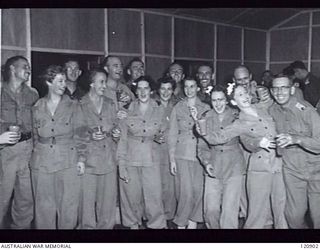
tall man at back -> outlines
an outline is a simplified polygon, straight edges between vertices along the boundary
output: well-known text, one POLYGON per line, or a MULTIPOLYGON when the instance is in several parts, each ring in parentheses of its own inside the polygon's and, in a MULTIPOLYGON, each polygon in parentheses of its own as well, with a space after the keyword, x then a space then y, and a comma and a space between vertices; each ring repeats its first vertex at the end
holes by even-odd
POLYGON ((1 159, 3 170, 3 180, 1 184, 0 219, 3 228, 4 220, 8 212, 11 212, 12 223, 10 228, 21 229, 28 229, 33 218, 33 201, 29 163, 33 146, 32 143, 32 123, 31 108, 39 97, 37 91, 26 84, 31 74, 30 64, 26 58, 22 56, 15 56, 8 59, 5 64, 4 80, 1 91, 1 96, 0 133, 10 130, 18 130, 21 135, 14 141, 9 141, 2 150, 1 155, 1 159), (13 194, 12 206, 10 208, 10 201, 13 194))
POLYGON ((140 58, 134 57, 128 64, 126 72, 129 78, 126 84, 130 89, 133 93, 135 88, 135 83, 134 81, 140 77, 145 75, 145 66, 143 62, 140 58))
POLYGON ((72 99, 79 100, 85 94, 84 90, 81 89, 79 85, 78 80, 82 72, 79 65, 78 61, 71 59, 70 59, 64 63, 64 68, 66 72, 66 82, 67 86, 65 90, 65 94, 69 96, 72 99))

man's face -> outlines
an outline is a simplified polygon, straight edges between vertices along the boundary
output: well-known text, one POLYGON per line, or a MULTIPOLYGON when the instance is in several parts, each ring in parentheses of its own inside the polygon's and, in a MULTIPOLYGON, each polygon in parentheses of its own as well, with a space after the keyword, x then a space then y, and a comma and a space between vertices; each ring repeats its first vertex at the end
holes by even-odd
POLYGON ((294 69, 295 75, 295 77, 299 79, 300 80, 304 80, 307 76, 307 71, 303 69, 297 68, 294 69))
POLYGON ((159 90, 159 94, 162 101, 166 102, 169 101, 173 93, 173 90, 172 85, 169 81, 169 83, 161 83, 161 86, 159 90))
POLYGON ((212 75, 213 77, 212 70, 209 66, 200 66, 198 69, 197 76, 199 80, 201 87, 205 89, 207 87, 210 85, 211 85, 212 75))
POLYGON ((116 81, 120 80, 122 76, 123 72, 123 66, 119 58, 115 57, 110 57, 107 62, 106 66, 103 68, 107 71, 108 75, 108 78, 110 78, 116 81))
POLYGON ((19 59, 12 65, 11 66, 11 70, 12 70, 15 77, 16 78, 24 82, 26 82, 28 81, 31 74, 31 68, 29 62, 23 59, 19 59))
POLYGON ((265 72, 262 77, 262 80, 266 83, 271 83, 273 79, 273 77, 271 73, 269 72, 265 72))
POLYGON ((196 96, 197 92, 197 84, 195 80, 186 80, 184 84, 184 91, 187 98, 192 98, 196 96))
POLYGON ((226 108, 227 102, 225 94, 221 91, 213 91, 211 95, 211 100, 213 108, 216 112, 216 113, 220 114, 224 112, 225 108, 226 108))
POLYGON ((171 78, 175 80, 176 84, 177 83, 181 82, 184 78, 184 74, 183 69, 179 64, 175 64, 171 66, 169 70, 169 74, 171 78))
POLYGON ((271 92, 273 95, 277 103, 281 105, 288 103, 290 96, 292 92, 290 81, 287 77, 280 77, 282 78, 277 78, 273 80, 272 85, 271 92))
POLYGON ((144 81, 139 81, 137 84, 137 91, 136 89, 137 96, 140 102, 143 103, 147 103, 149 101, 150 97, 151 89, 148 82, 143 80, 144 81))
POLYGON ((128 73, 131 77, 131 78, 133 81, 139 78, 140 77, 145 75, 145 71, 144 64, 142 62, 138 61, 134 61, 131 65, 129 69, 128 68, 128 73))
POLYGON ((78 62, 74 61, 70 61, 66 63, 66 76, 68 81, 72 82, 76 82, 81 74, 81 71, 78 62))
POLYGON ((245 68, 239 68, 235 70, 234 75, 234 80, 237 85, 245 85, 247 88, 249 85, 252 77, 248 70, 245 68))

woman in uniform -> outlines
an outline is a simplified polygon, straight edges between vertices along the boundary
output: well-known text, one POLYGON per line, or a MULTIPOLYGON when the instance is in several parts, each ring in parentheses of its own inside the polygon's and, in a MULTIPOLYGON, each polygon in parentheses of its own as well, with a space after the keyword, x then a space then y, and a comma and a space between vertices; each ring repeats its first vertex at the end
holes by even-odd
POLYGON ((162 189, 162 197, 164 208, 165 217, 168 222, 168 227, 171 228, 172 227, 171 223, 174 218, 175 213, 177 205, 177 202, 175 194, 174 181, 174 176, 170 174, 170 167, 167 140, 168 142, 168 133, 170 116, 174 105, 175 105, 175 99, 173 94, 176 84, 174 80, 170 77, 163 77, 158 80, 158 86, 156 99, 160 106, 164 107, 164 120, 163 129, 157 141, 159 145, 155 148, 160 154, 160 166, 162 189))
MULTIPOLYGON (((240 137, 243 144, 251 153, 247 170, 247 180, 248 208, 247 219, 243 228, 262 229, 266 225, 270 212, 273 216, 273 224, 274 228, 279 229, 287 228, 287 225, 284 214, 285 202, 285 188, 282 173, 282 159, 276 154, 275 145, 275 140, 276 134, 275 124, 272 118, 268 113, 266 106, 255 104, 251 104, 251 97, 247 90, 242 86, 237 86, 233 83, 227 87, 227 95, 230 99, 231 104, 237 106, 240 110, 239 118, 222 132, 230 138, 237 133, 240 137), (271 207, 272 212, 268 211, 271 207)), ((217 144, 216 138, 217 134, 215 131, 211 131, 203 137, 211 144, 217 144)), ((197 131, 201 132, 198 124, 197 131)))
POLYGON ((48 94, 37 102, 33 108, 33 124, 34 148, 31 161, 32 181, 35 203, 35 225, 37 229, 75 229, 77 222, 79 201, 80 179, 78 175, 83 173, 85 159, 80 150, 77 150, 74 134, 79 123, 76 117, 77 103, 63 95, 66 87, 66 76, 61 66, 51 65, 46 70, 43 76, 45 82, 48 88, 48 94))
POLYGON ((114 139, 120 137, 120 131, 116 129, 117 123, 115 103, 112 100, 103 95, 106 88, 106 74, 104 70, 98 69, 94 69, 89 72, 88 77, 90 88, 89 93, 82 98, 80 106, 80 110, 82 119, 79 119, 84 122, 80 129, 82 133, 80 137, 82 149, 86 148, 86 163, 84 175, 82 179, 81 196, 81 229, 112 229, 115 224, 116 216, 117 183, 116 158, 116 142, 114 139))
POLYGON ((199 116, 211 109, 208 105, 201 102, 197 95, 197 82, 192 78, 186 78, 184 81, 184 90, 186 98, 177 103, 174 107, 171 114, 169 131, 168 136, 168 140, 170 164, 170 172, 175 176, 176 192, 178 203, 176 214, 173 222, 178 225, 178 228, 182 229, 187 227, 194 230, 197 226, 197 222, 203 222, 202 204, 203 184, 203 170, 196 156, 196 151, 197 139, 193 132, 195 122, 191 115, 191 110, 197 109, 199 116))
MULTIPOLYGON (((208 175, 205 176, 204 205, 204 216, 207 227, 211 229, 228 228, 238 229, 238 218, 241 190, 243 175, 245 171, 245 162, 243 154, 239 144, 239 137, 235 137, 225 144, 215 145, 210 145, 201 137, 198 142, 198 156, 205 168, 208 175)), ((229 107, 224 87, 218 85, 213 88, 211 95, 211 100, 213 109, 205 114, 207 131, 221 131, 228 125, 234 122, 238 115, 238 110, 229 107)))
POLYGON ((159 131, 162 131, 162 125, 164 113, 164 108, 156 103, 156 101, 150 98, 150 94, 152 85, 152 80, 147 76, 142 76, 136 80, 136 89, 137 99, 130 104, 128 111, 128 117, 120 122, 121 136, 118 147, 118 153, 120 180, 120 200, 123 225, 132 229, 138 229, 142 224, 142 218, 144 211, 147 218, 147 227, 154 229, 166 228, 166 223, 163 208, 161 191, 161 181, 159 157, 159 153, 156 149, 156 142, 154 142, 155 136, 159 135, 159 131))

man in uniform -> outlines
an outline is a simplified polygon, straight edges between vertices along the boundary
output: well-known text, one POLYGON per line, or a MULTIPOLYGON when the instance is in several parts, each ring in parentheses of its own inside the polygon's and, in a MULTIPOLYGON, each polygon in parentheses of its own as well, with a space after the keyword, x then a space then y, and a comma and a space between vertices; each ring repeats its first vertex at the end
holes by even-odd
POLYGON ((183 81, 185 77, 184 70, 181 64, 177 63, 178 62, 173 62, 173 63, 169 65, 167 73, 167 75, 173 79, 176 83, 176 87, 175 88, 174 93, 173 93, 177 100, 178 101, 186 97, 183 89, 183 81))
POLYGON ((320 212, 319 208, 320 200, 320 129, 320 118, 314 108, 307 102, 303 100, 299 100, 293 96, 294 89, 291 80, 286 76, 278 76, 273 80, 271 91, 276 101, 269 109, 270 114, 272 115, 275 121, 278 134, 277 137, 277 152, 283 156, 283 173, 287 196, 285 213, 288 224, 290 228, 306 228, 305 215, 309 207, 311 220, 314 228, 320 228, 320 212))
POLYGON ((12 137, 1 151, 1 159, 3 170, 3 176, 1 185, 0 218, 1 227, 4 227, 4 219, 9 211, 11 214, 12 221, 11 228, 20 229, 28 229, 33 218, 33 202, 29 164, 32 150, 32 123, 31 108, 39 97, 37 91, 26 84, 29 79, 31 72, 30 65, 27 59, 22 56, 15 56, 8 59, 5 65, 4 80, 1 91, 1 96, 0 133, 10 130, 13 131, 19 131, 20 137, 12 140, 12 137), (10 201, 13 193, 12 205, 10 210, 10 201))
POLYGON ((315 107, 318 102, 320 98, 320 79, 319 79, 310 72, 308 72, 303 62, 301 61, 296 61, 289 65, 293 68, 296 78, 302 81, 303 83, 301 87, 302 87, 304 98, 307 101, 313 106, 315 107))
POLYGON ((65 94, 69 96, 71 99, 80 100, 83 95, 84 97, 85 92, 81 89, 79 85, 78 80, 82 72, 80 69, 78 61, 71 59, 70 59, 64 63, 64 68, 66 72, 66 84, 65 94))
POLYGON ((198 92, 198 96, 202 102, 204 102, 209 105, 211 106, 211 98, 210 93, 213 87, 214 83, 213 84, 214 76, 214 75, 212 67, 206 64, 204 64, 199 66, 196 76, 197 76, 198 82, 200 89, 198 92))
POLYGON ((135 87, 133 86, 135 85, 134 81, 140 77, 145 75, 145 66, 142 60, 136 57, 135 56, 129 63, 127 67, 127 71, 126 72, 129 78, 126 84, 129 87, 132 92, 134 92, 135 87))

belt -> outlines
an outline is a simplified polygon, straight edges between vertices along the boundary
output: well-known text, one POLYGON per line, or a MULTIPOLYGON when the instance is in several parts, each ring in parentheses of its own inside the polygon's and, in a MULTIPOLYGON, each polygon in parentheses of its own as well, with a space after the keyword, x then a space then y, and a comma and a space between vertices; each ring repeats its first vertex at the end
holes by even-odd
POLYGON ((52 145, 59 144, 69 144, 73 142, 73 140, 71 138, 59 137, 58 138, 53 136, 54 137, 38 137, 38 142, 42 144, 54 144, 52 145))
POLYGON ((154 140, 154 136, 150 137, 152 136, 135 136, 128 134, 128 138, 138 141, 143 142, 141 143, 148 142, 152 142, 154 140))
POLYGON ((21 135, 19 142, 21 142, 31 139, 32 135, 32 133, 30 132, 22 132, 21 135))

